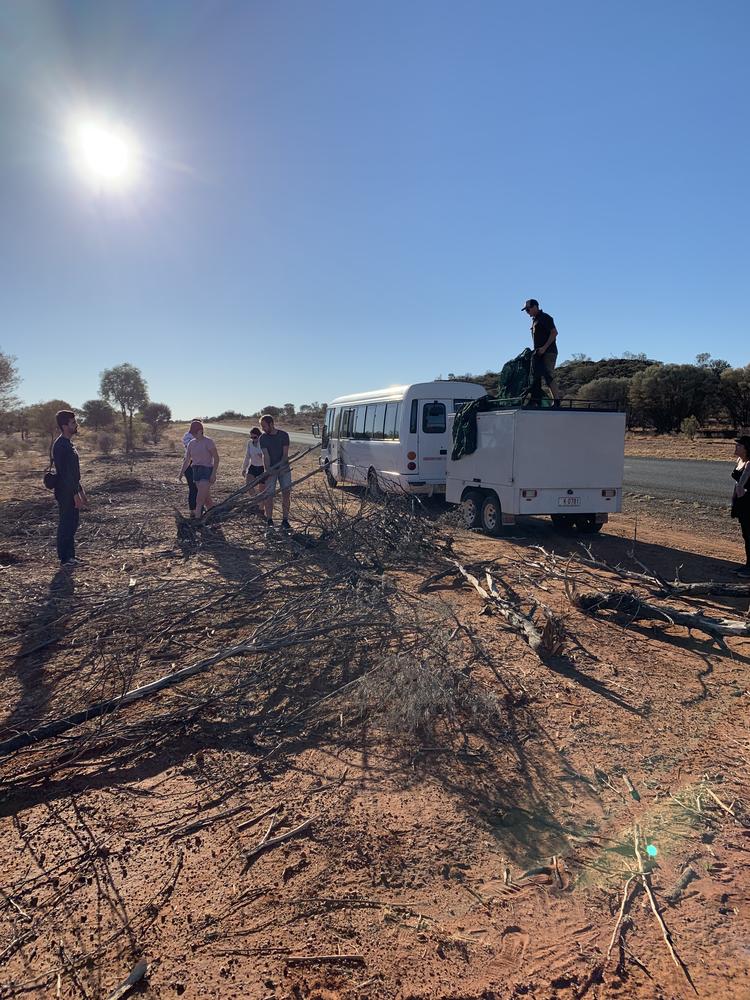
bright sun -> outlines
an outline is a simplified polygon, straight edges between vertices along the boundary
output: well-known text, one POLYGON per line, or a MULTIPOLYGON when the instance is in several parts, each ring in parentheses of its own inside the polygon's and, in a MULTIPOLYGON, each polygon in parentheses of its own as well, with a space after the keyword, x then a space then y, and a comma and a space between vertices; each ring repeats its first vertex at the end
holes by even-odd
POLYGON ((140 152, 135 138, 122 127, 110 125, 93 119, 80 119, 73 124, 70 131, 70 142, 75 164, 82 176, 93 186, 99 190, 122 191, 130 187, 137 180, 140 164, 140 152))

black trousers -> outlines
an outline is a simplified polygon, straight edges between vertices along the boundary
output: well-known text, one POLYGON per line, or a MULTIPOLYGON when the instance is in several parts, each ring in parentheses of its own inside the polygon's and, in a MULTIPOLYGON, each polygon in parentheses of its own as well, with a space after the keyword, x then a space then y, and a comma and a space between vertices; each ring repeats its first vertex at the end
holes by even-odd
POLYGON ((188 505, 191 512, 195 512, 197 501, 197 487, 193 479, 193 470, 191 465, 185 470, 185 475, 188 485, 188 505))
POLYGON ((65 562, 75 557, 75 546, 74 542, 75 534, 79 525, 80 515, 75 505, 73 495, 57 497, 59 516, 57 534, 57 554, 61 562, 65 562))
POLYGON ((747 509, 738 515, 738 518, 741 529, 745 547, 746 561, 746 566, 750 569, 750 509, 747 509))

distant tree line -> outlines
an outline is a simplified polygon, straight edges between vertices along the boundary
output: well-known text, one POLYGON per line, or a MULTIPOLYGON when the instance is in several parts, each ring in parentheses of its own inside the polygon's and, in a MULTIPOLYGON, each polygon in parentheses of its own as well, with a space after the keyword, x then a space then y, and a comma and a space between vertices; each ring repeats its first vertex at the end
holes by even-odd
MULTIPOLYGON (((575 355, 557 367, 557 378, 562 393, 567 397, 605 403, 613 403, 625 410, 629 427, 639 427, 665 433, 681 430, 693 434, 699 429, 724 428, 728 434, 750 427, 750 365, 734 369, 726 360, 713 358, 709 353, 699 353, 694 364, 666 364, 639 354, 626 353, 622 358, 611 358, 594 361, 586 355, 575 355)), ((491 396, 497 393, 500 372, 487 372, 482 376, 449 374, 449 378, 479 382, 491 396)))
POLYGON ((288 402, 281 406, 271 405, 266 406, 251 414, 245 414, 232 410, 227 410, 215 416, 205 418, 207 422, 217 422, 233 420, 259 419, 263 414, 268 414, 276 420, 280 418, 291 419, 300 416, 314 418, 320 418, 325 414, 326 404, 317 402, 302 404, 297 408, 294 403, 288 402))
MULTIPOLYGON (((124 363, 101 373, 98 398, 86 401, 76 412, 82 425, 96 432, 110 432, 121 422, 123 446, 126 452, 133 451, 136 431, 156 443, 172 420, 170 406, 149 400, 147 384, 140 370, 131 364, 124 363)), ((76 409, 65 400, 54 399, 22 407, 15 394, 20 378, 16 365, 16 359, 0 352, 0 431, 6 435, 18 433, 24 441, 31 433, 49 437, 51 444, 58 432, 55 416, 59 409, 76 409)))

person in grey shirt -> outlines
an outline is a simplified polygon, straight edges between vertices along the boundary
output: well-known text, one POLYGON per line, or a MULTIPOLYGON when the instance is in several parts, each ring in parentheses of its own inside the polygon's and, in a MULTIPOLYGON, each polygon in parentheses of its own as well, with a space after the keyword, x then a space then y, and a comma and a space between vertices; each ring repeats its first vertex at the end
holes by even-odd
POLYGON ((281 529, 289 531, 290 527, 288 519, 290 507, 291 479, 291 471, 288 464, 288 456, 290 440, 286 432, 275 427, 273 417, 267 414, 262 416, 260 423, 263 432, 260 437, 259 444, 263 452, 265 472, 275 466, 279 466, 266 479, 266 488, 269 494, 264 504, 268 527, 273 527, 273 508, 277 479, 281 489, 282 501, 282 516, 281 529))

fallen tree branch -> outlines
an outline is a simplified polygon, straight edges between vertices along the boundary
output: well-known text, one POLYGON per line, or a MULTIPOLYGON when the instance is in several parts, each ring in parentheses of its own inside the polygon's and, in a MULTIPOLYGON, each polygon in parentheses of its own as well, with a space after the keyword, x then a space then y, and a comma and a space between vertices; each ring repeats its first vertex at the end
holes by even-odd
POLYGON ((750 584, 738 583, 724 583, 713 581, 686 583, 677 581, 666 583, 662 589, 657 592, 657 596, 719 596, 742 597, 750 596, 750 584))
POLYGON ((275 837, 268 837, 275 821, 275 815, 265 835, 259 844, 246 852, 246 862, 247 864, 259 854, 266 850, 276 846, 297 835, 305 831, 314 823, 312 818, 305 821, 296 827, 286 832, 275 837))
POLYGON ((641 620, 660 620, 672 625, 678 625, 691 630, 698 630, 722 642, 727 637, 750 637, 750 626, 748 622, 735 619, 722 619, 706 616, 700 613, 691 613, 669 606, 661 607, 644 601, 631 592, 617 591, 569 594, 575 604, 583 610, 594 613, 603 610, 611 610, 627 615, 632 621, 641 620))
POLYGON ((497 610, 508 622, 514 630, 524 637, 532 650, 538 654, 543 647, 543 637, 541 632, 529 617, 525 616, 499 595, 489 572, 486 574, 489 590, 485 590, 476 577, 457 561, 451 560, 452 564, 477 591, 490 606, 497 610))
POLYGON ((311 639, 339 629, 350 629, 359 625, 373 625, 369 618, 356 621, 341 621, 323 627, 296 631, 294 635, 263 643, 249 641, 223 649, 206 658, 149 683, 128 691, 123 695, 104 700, 85 709, 18 735, 0 743, 0 758, 13 752, 66 732, 89 721, 112 713, 167 688, 177 685, 207 670, 221 662, 238 655, 266 652, 306 643, 311 639))
POLYGON ((637 823, 634 830, 634 843, 635 853, 639 868, 638 874, 646 892, 650 904, 659 926, 670 955, 674 963, 681 972, 693 990, 697 995, 697 990, 686 965, 676 951, 672 942, 671 935, 657 905, 650 883, 650 875, 644 868, 639 846, 640 832, 637 823))

